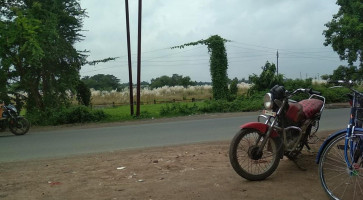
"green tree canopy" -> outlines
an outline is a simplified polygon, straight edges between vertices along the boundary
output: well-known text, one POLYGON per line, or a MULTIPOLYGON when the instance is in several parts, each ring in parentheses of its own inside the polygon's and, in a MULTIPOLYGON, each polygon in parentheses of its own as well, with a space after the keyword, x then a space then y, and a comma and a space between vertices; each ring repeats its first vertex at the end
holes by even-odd
POLYGON ((251 91, 262 91, 267 90, 273 87, 274 85, 279 84, 281 85, 283 82, 283 76, 282 74, 276 75, 276 68, 275 64, 267 62, 266 62, 265 66, 261 67, 262 69, 262 71, 260 75, 252 74, 254 75, 249 76, 249 80, 253 85, 250 90, 251 91))
POLYGON ((81 79, 89 88, 92 88, 96 90, 107 91, 116 90, 120 90, 123 88, 120 83, 120 79, 112 75, 99 74, 89 77, 88 75, 81 79))
POLYGON ((337 52, 342 60, 347 60, 350 65, 351 65, 358 60, 360 63, 360 67, 363 67, 363 4, 362 0, 337 0, 337 4, 340 8, 337 14, 334 15, 332 20, 325 25, 328 29, 323 32, 326 39, 324 44, 325 46, 332 45, 333 50, 337 52))
POLYGON ((184 77, 182 75, 174 74, 170 77, 165 75, 151 80, 150 87, 152 89, 161 87, 166 86, 181 86, 185 87, 189 86, 196 85, 196 83, 190 80, 192 79, 188 76, 184 77))
POLYGON ((67 91, 75 91, 77 85, 79 80, 79 70, 82 65, 86 63, 86 55, 82 52, 77 51, 74 46, 75 43, 81 41, 83 36, 80 33, 82 26, 82 20, 86 15, 85 10, 81 8, 78 0, 1 0, 0 21, 0 88, 1 96, 6 96, 9 92, 9 85, 16 83, 18 90, 21 90, 27 94, 27 107, 28 111, 36 108, 42 110, 48 107, 52 107, 67 104, 68 100, 67 91))
POLYGON ((362 69, 363 68, 359 69, 355 66, 345 66, 341 65, 336 69, 334 70, 332 75, 323 75, 325 80, 331 80, 335 81, 340 80, 348 80, 359 81, 363 80, 363 74, 362 69))

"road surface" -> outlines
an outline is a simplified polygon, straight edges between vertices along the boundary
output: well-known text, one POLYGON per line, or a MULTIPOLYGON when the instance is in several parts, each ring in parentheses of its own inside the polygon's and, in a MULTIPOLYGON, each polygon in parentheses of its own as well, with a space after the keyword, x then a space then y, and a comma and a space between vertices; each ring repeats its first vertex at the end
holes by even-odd
MULTIPOLYGON (((251 113, 244 113, 239 116, 190 120, 187 119, 163 122, 134 124, 132 125, 122 125, 94 128, 85 128, 63 129, 43 131, 32 130, 27 134, 23 136, 15 136, 8 133, 0 135, 0 162, 19 161, 24 160, 65 156, 89 153, 104 152, 128 149, 181 144, 225 140, 230 140, 238 130, 240 125, 257 119, 257 112, 251 113)), ((341 109, 326 109, 323 114, 320 124, 320 130, 331 130, 344 129, 348 121, 349 111, 348 107, 341 109)))

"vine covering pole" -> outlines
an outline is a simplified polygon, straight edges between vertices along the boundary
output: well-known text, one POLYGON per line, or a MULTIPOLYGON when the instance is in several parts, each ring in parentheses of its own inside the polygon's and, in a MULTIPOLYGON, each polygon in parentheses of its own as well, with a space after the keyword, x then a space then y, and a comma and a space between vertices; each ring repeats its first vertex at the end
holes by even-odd
POLYGON ((228 62, 227 55, 224 43, 231 41, 223 38, 217 35, 213 35, 207 39, 203 39, 195 42, 192 42, 178 46, 171 47, 171 49, 178 48, 180 49, 188 46, 203 45, 207 45, 210 56, 210 69, 212 82, 212 86, 213 98, 218 100, 219 99, 227 99, 229 95, 228 86, 228 78, 227 74, 228 62))
POLYGON ((140 116, 140 97, 141 73, 141 31, 142 13, 142 0, 139 0, 138 19, 138 50, 137 67, 137 105, 136 116, 140 116))
POLYGON ((128 61, 129 77, 129 87, 130 93, 129 91, 130 101, 130 114, 131 116, 134 115, 134 111, 133 96, 133 87, 132 74, 132 70, 131 53, 130 36, 129 19, 129 11, 128 0, 125 0, 126 19, 126 23, 127 39, 128 57, 128 61))

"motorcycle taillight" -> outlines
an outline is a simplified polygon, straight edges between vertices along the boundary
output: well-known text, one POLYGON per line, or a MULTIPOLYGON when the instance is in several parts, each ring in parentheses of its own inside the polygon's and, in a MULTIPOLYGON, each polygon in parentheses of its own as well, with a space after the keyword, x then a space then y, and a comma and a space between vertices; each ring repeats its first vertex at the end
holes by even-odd
POLYGON ((349 102, 350 106, 352 106, 353 102, 351 99, 349 102))

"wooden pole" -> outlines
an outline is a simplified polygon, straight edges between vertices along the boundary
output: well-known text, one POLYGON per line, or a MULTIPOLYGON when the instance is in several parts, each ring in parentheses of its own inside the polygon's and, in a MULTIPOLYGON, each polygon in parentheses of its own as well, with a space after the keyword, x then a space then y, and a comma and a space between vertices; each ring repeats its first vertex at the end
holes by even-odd
POLYGON ((142 13, 142 0, 139 0, 138 19, 138 47, 137 70, 137 107, 136 116, 140 116, 140 98, 141 80, 141 31, 142 13))
POLYGON ((128 57, 128 63, 129 75, 129 79, 130 101, 130 114, 131 116, 134 115, 133 90, 132 72, 131 52, 130 35, 129 18, 129 11, 128 0, 125 0, 126 19, 126 23, 127 39, 128 57))

